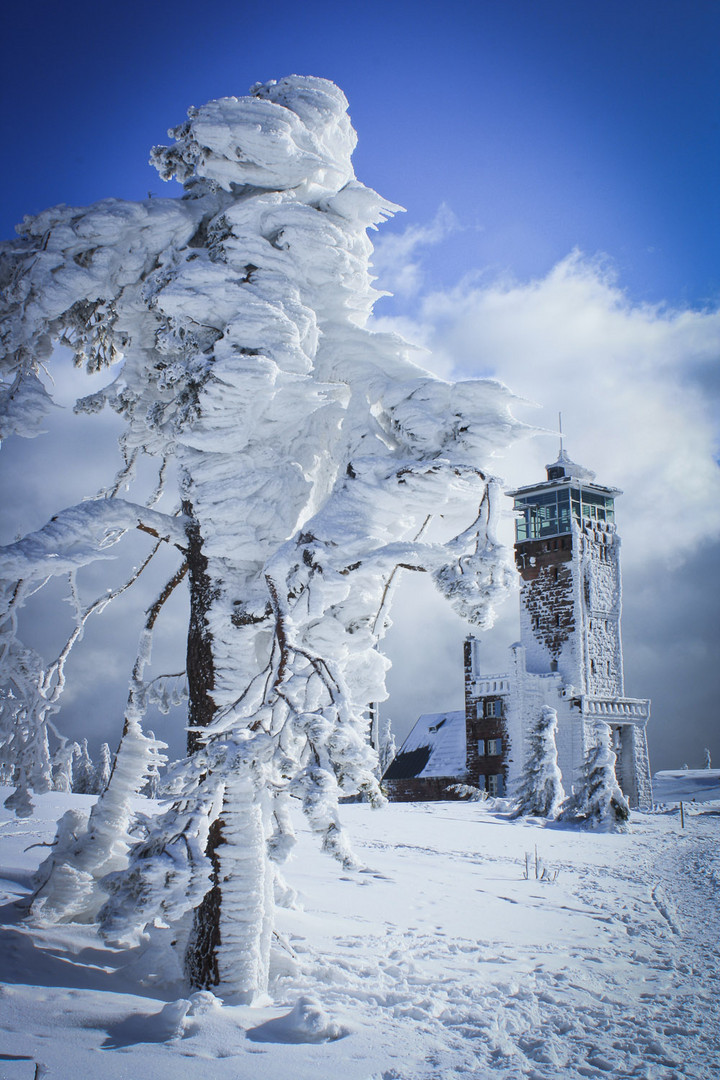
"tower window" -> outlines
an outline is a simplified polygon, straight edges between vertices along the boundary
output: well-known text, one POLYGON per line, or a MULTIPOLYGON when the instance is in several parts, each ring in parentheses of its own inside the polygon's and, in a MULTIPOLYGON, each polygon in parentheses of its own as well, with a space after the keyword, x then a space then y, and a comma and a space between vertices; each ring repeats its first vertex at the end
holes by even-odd
POLYGON ((503 750, 502 739, 497 738, 495 739, 490 739, 486 740, 487 750, 487 755, 490 756, 502 754, 503 750))

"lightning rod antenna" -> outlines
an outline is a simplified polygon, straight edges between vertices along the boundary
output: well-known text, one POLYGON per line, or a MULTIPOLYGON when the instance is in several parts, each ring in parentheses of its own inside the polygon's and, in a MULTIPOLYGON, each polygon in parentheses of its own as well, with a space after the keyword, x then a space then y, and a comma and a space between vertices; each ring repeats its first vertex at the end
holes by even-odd
POLYGON ((563 442, 562 419, 562 415, 560 411, 558 414, 558 425, 560 441, 560 455, 562 458, 563 450, 563 442))

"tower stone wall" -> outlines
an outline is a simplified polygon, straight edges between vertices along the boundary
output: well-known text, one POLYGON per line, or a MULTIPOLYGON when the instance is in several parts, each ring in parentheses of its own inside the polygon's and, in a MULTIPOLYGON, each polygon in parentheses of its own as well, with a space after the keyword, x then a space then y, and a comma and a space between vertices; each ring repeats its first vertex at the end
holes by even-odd
POLYGON ((583 666, 587 693, 593 696, 622 696, 624 692, 623 664, 620 622, 621 614, 620 541, 613 523, 583 522, 580 538, 580 570, 582 582, 582 596, 583 666))

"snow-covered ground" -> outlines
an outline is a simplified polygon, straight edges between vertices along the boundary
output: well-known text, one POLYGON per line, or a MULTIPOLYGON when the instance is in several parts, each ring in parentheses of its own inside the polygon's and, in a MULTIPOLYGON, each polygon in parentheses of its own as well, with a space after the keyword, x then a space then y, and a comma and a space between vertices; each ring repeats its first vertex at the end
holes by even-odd
POLYGON ((286 876, 299 892, 304 909, 280 911, 272 1003, 263 1008, 223 1006, 210 994, 188 996, 180 987, 139 991, 132 981, 132 958, 103 947, 90 928, 64 927, 32 932, 20 922, 16 902, 27 893, 29 874, 47 849, 30 846, 52 838, 54 817, 72 801, 91 798, 56 794, 39 798, 36 817, 18 821, 3 811, 0 826, 1 939, 0 1079, 93 1077, 111 1080, 447 1080, 454 1077, 549 1080, 586 1077, 708 1080, 719 1073, 720 802, 686 806, 684 830, 676 807, 634 816, 625 834, 599 834, 507 819, 498 809, 482 803, 395 804, 377 812, 362 804, 342 808, 365 871, 346 873, 320 853, 298 819, 299 847, 286 876), (553 880, 535 879, 535 852, 553 880))

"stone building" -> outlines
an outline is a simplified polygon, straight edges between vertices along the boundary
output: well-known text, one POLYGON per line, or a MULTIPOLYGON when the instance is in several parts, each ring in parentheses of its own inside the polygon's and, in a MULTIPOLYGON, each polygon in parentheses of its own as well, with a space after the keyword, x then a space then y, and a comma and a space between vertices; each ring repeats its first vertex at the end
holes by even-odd
POLYGON ((421 717, 383 778, 391 799, 448 798, 447 787, 465 782, 495 795, 512 794, 522 774, 527 738, 545 705, 556 709, 558 761, 567 793, 577 783, 586 755, 595 741, 598 721, 609 725, 615 754, 617 779, 631 806, 647 807, 652 801, 646 734, 650 701, 625 697, 620 617, 621 609, 620 539, 616 530, 614 503, 620 491, 597 484, 593 472, 573 463, 562 447, 557 461, 546 467, 547 480, 511 491, 516 513, 515 561, 520 577, 520 641, 511 647, 509 669, 503 674, 483 674, 478 641, 471 637, 464 644, 465 711, 421 717), (458 748, 458 733, 464 734, 464 748, 458 748))

